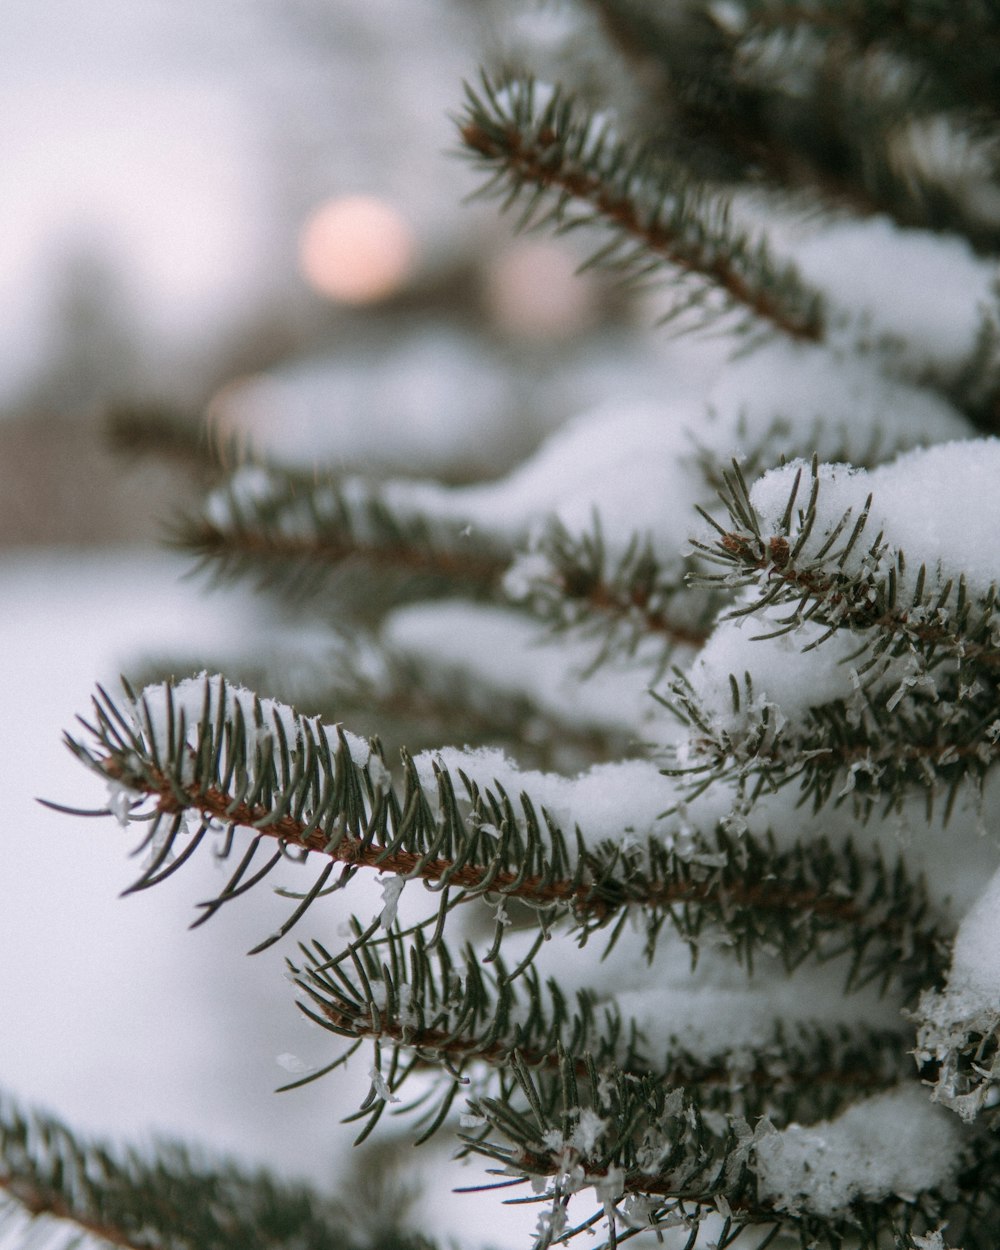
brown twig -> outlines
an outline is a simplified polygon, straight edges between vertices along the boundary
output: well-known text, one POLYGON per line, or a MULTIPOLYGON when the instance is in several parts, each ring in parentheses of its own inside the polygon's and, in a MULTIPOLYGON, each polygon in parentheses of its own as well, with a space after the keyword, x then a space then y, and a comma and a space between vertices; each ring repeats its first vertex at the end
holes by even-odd
MULTIPOLYGON (((442 857, 429 858, 415 851, 393 849, 343 833, 331 839, 329 833, 286 814, 269 819, 269 807, 235 802, 233 796, 215 787, 179 787, 162 773, 151 773, 138 783, 110 758, 101 765, 107 777, 143 787, 149 797, 156 797, 159 811, 171 815, 191 808, 224 824, 245 827, 304 850, 324 854, 341 863, 436 883, 444 881, 467 891, 502 894, 537 905, 566 904, 578 917, 602 921, 619 910, 621 905, 638 902, 647 907, 665 909, 677 904, 723 902, 730 906, 816 915, 847 924, 865 922, 867 914, 852 899, 813 888, 789 888, 776 879, 749 885, 736 881, 723 887, 711 878, 652 882, 641 899, 622 893, 620 897, 608 897, 599 883, 534 875, 474 863, 456 867, 454 860, 442 857)), ((894 932, 899 925, 887 917, 878 927, 894 932)))
POLYGON ((788 540, 781 536, 771 537, 762 545, 760 540, 739 533, 727 532, 719 540, 720 546, 749 569, 767 573, 769 578, 782 581, 809 596, 823 599, 833 607, 844 607, 855 616, 854 624, 859 628, 889 630, 912 638, 931 647, 939 645, 959 650, 961 659, 970 658, 987 666, 1000 666, 1000 649, 994 646, 957 638, 945 626, 910 620, 909 612, 902 610, 890 610, 871 616, 871 606, 867 599, 860 603, 845 591, 832 589, 838 583, 823 573, 788 567, 790 552, 788 540))

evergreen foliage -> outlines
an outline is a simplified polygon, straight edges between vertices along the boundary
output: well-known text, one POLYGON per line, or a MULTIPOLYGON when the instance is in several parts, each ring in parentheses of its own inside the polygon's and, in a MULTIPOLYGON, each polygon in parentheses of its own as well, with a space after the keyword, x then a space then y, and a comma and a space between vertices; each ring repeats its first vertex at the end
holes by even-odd
MULTIPOLYGON (((860 1250, 985 1250, 1000 1241, 1000 977, 991 952, 1000 933, 997 833, 996 765, 1000 747, 1000 613, 995 536, 997 392, 996 310, 972 300, 963 350, 935 353, 924 330, 880 319, 879 300, 855 310, 796 233, 836 248, 848 227, 984 266, 1000 244, 1000 10, 979 0, 833 0, 596 1, 578 6, 607 39, 605 83, 552 87, 531 75, 485 70, 455 121, 466 154, 524 228, 585 232, 596 264, 658 289, 665 322, 723 335, 774 413, 685 447, 668 431, 645 455, 671 461, 679 500, 644 498, 602 445, 599 419, 552 444, 548 489, 523 506, 524 478, 468 487, 299 473, 268 464, 236 468, 174 538, 217 577, 251 577, 288 603, 317 605, 351 638, 309 716, 290 707, 278 671, 255 673, 280 702, 208 673, 100 694, 68 745, 109 787, 107 814, 140 829, 148 857, 133 889, 155 886, 208 848, 235 866, 199 924, 291 862, 305 867, 285 920, 255 951, 315 925, 288 960, 301 1011, 338 1040, 324 1078, 360 1049, 374 1056, 358 1141, 445 1138, 488 1168, 480 1200, 539 1202, 535 1250, 594 1233, 604 1245, 856 1247, 860 1250), (514 670, 507 685, 459 660, 453 618, 546 639, 545 662, 583 688, 602 679, 621 705, 588 712, 514 670), (801 423, 754 361, 823 360, 848 390, 874 381, 896 400, 870 421, 830 385, 801 423), (361 873, 380 877, 385 907, 337 943, 338 900, 361 873), (436 650, 408 653, 389 627, 418 606, 445 622, 436 650), (563 504, 580 454, 601 465, 589 515, 563 504), (636 680, 656 695, 624 732, 636 680)), ((348 1208, 237 1170, 200 1168, 180 1149, 147 1159, 80 1144, 60 1125, 0 1105, 0 1181, 7 1218, 54 1217, 120 1246, 427 1246, 423 1231, 358 1229, 348 1208)))

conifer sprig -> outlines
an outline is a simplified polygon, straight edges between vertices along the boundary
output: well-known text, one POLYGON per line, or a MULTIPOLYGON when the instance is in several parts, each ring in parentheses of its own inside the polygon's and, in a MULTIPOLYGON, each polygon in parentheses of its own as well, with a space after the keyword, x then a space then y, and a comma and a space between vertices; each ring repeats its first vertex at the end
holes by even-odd
MULTIPOLYGON (((622 757, 635 743, 629 732, 585 717, 571 719, 538 702, 529 691, 507 689, 473 677, 468 669, 382 640, 376 635, 332 640, 329 653, 317 661, 293 647, 226 660, 226 669, 235 683, 294 706, 331 724, 340 721, 352 723, 363 737, 378 735, 386 758, 397 758, 404 747, 413 753, 439 748, 446 742, 459 740, 467 747, 493 746, 503 749, 524 768, 566 771, 622 757)), ((176 656, 152 658, 137 674, 136 687, 158 685, 179 673, 198 673, 205 661, 176 656)))
POLYGON ((732 522, 727 529, 701 509, 701 514, 719 535, 713 544, 693 542, 702 557, 724 566, 727 572, 717 576, 695 574, 695 579, 718 585, 760 587, 760 594, 730 611, 728 616, 748 615, 764 608, 794 606, 775 632, 790 631, 807 621, 821 626, 825 633, 810 646, 817 646, 840 629, 851 629, 871 651, 869 663, 858 665, 862 675, 881 658, 917 653, 933 668, 948 660, 961 660, 967 681, 978 669, 989 675, 1000 665, 1000 650, 994 640, 1000 596, 995 585, 982 595, 971 596, 964 576, 931 576, 923 565, 911 579, 904 552, 888 553, 883 534, 868 534, 872 497, 856 515, 848 512, 824 535, 817 531, 821 485, 815 458, 809 483, 803 485, 801 471, 796 474, 781 523, 771 532, 765 533, 738 465, 725 477, 726 489, 719 494, 732 522))
MULTIPOLYGON (((780 712, 768 703, 748 712, 736 729, 718 722, 693 691, 687 679, 678 672, 670 687, 670 706, 693 730, 684 750, 684 761, 666 771, 684 781, 689 800, 717 783, 732 785, 739 793, 738 805, 751 804, 761 795, 797 782, 803 803, 809 801, 816 812, 828 803, 851 802, 860 819, 867 820, 880 806, 885 813, 901 809, 904 799, 915 791, 923 795, 928 820, 933 816, 936 803, 943 802, 946 820, 963 787, 980 788, 989 769, 1000 759, 994 695, 985 688, 971 695, 944 727, 932 701, 910 700, 905 708, 887 705, 886 700, 859 689, 851 700, 836 700, 811 708, 794 722, 782 723, 780 712)), ((752 708, 754 702, 753 681, 747 672, 742 686, 733 678, 733 708, 739 713, 742 698, 752 708)))
POLYGON ((223 580, 250 574, 263 584, 306 587, 314 594, 326 571, 362 564, 403 585, 409 595, 459 590, 466 595, 496 596, 499 580, 511 557, 511 550, 496 538, 477 536, 466 524, 393 508, 373 486, 356 481, 318 480, 293 471, 255 467, 239 470, 225 487, 215 492, 202 514, 179 524, 174 535, 175 545, 197 556, 201 565, 223 580))
POLYGON ((605 542, 598 517, 591 528, 576 535, 556 520, 550 523, 538 542, 538 549, 525 559, 525 577, 516 563, 506 583, 518 585, 517 601, 524 601, 534 614, 557 631, 568 631, 601 642, 591 669, 618 654, 634 655, 648 643, 658 643, 655 665, 658 676, 678 648, 698 648, 705 642, 722 598, 718 595, 693 594, 686 581, 694 566, 690 561, 670 563, 659 557, 648 538, 636 533, 622 553, 613 556, 605 542), (545 567, 536 567, 540 557, 545 567))
POLYGON ((471 1080, 483 1086, 482 1066, 494 1068, 495 1095, 506 1100, 518 1093, 511 1067, 515 1054, 534 1071, 550 1095, 558 1091, 558 1068, 569 1055, 582 1077, 592 1063, 602 1070, 614 1065, 635 1076, 654 1075, 671 1087, 689 1087, 703 1109, 786 1123, 801 1116, 836 1114, 857 1094, 884 1089, 913 1075, 904 1029, 828 1028, 808 1023, 775 1025, 771 1037, 749 1053, 742 1044, 727 1050, 723 1039, 708 1054, 696 1053, 675 1041, 654 1045, 614 1003, 583 990, 566 996, 552 976, 543 984, 533 968, 513 978, 498 960, 490 970, 470 947, 456 962, 443 941, 427 944, 418 931, 411 943, 394 933, 383 945, 365 944, 352 948, 349 961, 331 954, 318 942, 301 947, 306 963, 291 968, 305 997, 298 1005, 311 1020, 352 1043, 333 1063, 293 1081, 286 1089, 308 1083, 342 1065, 366 1038, 376 1045, 373 1086, 361 1110, 369 1115, 368 1132, 414 1071, 444 1068, 434 1100, 422 1093, 413 1106, 420 1108, 423 1141, 444 1124, 456 1095, 468 1089, 471 1080))
POLYGON ((835 35, 850 41, 856 51, 878 49, 889 51, 922 70, 920 96, 942 110, 964 108, 974 117, 1000 110, 1000 77, 997 73, 997 59, 1000 54, 1000 23, 994 6, 981 0, 960 0, 944 6, 935 0, 818 0, 807 3, 789 3, 784 0, 740 0, 740 5, 754 33, 797 28, 821 37, 835 35))
POLYGON ((661 113, 671 120, 656 137, 657 143, 697 169, 732 183, 739 179, 767 184, 787 199, 789 191, 862 216, 886 212, 903 226, 957 232, 985 253, 996 249, 998 234, 990 203, 997 179, 987 117, 996 111, 1000 86, 996 77, 997 22, 988 5, 943 6, 931 3, 786 3, 782 0, 739 0, 729 7, 652 7, 602 0, 596 6, 611 37, 638 66, 645 86, 655 84, 661 113), (964 169, 954 158, 938 171, 927 157, 935 130, 950 134, 952 149, 964 150, 964 169))
POLYGON ((714 1117, 700 1107, 697 1093, 616 1069, 601 1071, 591 1063, 583 1076, 570 1056, 563 1056, 558 1081, 545 1083, 517 1053, 512 1060, 525 1103, 515 1108, 509 1101, 480 1096, 469 1103, 483 1127, 465 1137, 469 1150, 494 1161, 499 1176, 535 1182, 547 1177, 550 1208, 540 1221, 534 1250, 541 1250, 605 1221, 608 1235, 600 1250, 608 1250, 644 1230, 685 1226, 692 1232, 687 1247, 699 1245, 699 1229, 708 1217, 723 1217, 721 1230, 713 1229, 716 1246, 769 1245, 782 1233, 800 1247, 851 1245, 863 1250, 919 1244, 913 1239, 954 1219, 950 1228, 968 1228, 971 1246, 987 1249, 978 1232, 997 1211, 996 1146, 988 1139, 980 1139, 969 1155, 961 1182, 972 1203, 957 1200, 951 1185, 875 1202, 857 1200, 841 1215, 819 1217, 804 1211, 778 1210, 758 1192, 754 1150, 773 1130, 765 1119, 752 1128, 741 1116, 714 1117), (568 1212, 573 1196, 593 1189, 599 1209, 574 1227, 568 1212))
POLYGON ((669 1088, 653 1078, 637 1078, 618 1070, 599 1071, 591 1062, 583 1075, 569 1056, 561 1056, 558 1078, 548 1094, 523 1058, 515 1053, 511 1061, 526 1105, 523 1111, 502 1100, 485 1097, 470 1100, 470 1109, 492 1136, 466 1135, 469 1150, 495 1162, 507 1177, 551 1180, 545 1195, 552 1205, 540 1222, 535 1250, 575 1235, 604 1216, 609 1222, 610 1245, 615 1245, 619 1214, 624 1227, 644 1228, 698 1220, 699 1208, 717 1209, 716 1198, 741 1207, 752 1202, 753 1175, 748 1162, 754 1136, 745 1124, 727 1122, 721 1133, 709 1129, 697 1103, 683 1089, 669 1088), (574 1194, 593 1187, 600 1205, 595 1216, 575 1228, 570 1225, 567 1208, 574 1194))
POLYGON ((686 761, 678 771, 690 775, 696 792, 723 778, 757 794, 796 781, 815 807, 849 796, 867 816, 880 801, 891 808, 914 786, 927 796, 929 812, 937 793, 945 793, 949 809, 963 783, 979 784, 999 755, 1000 723, 996 717, 1000 654, 997 644, 998 594, 995 584, 984 593, 971 594, 964 576, 920 567, 913 576, 902 551, 890 551, 882 533, 868 535, 871 496, 857 514, 848 510, 834 523, 820 511, 821 484, 815 460, 807 488, 797 472, 779 523, 765 528, 737 465, 721 494, 730 516, 729 528, 701 511, 718 536, 713 543, 695 542, 701 557, 724 567, 724 573, 696 575, 711 584, 746 588, 743 598, 729 618, 767 612, 768 632, 756 636, 761 640, 811 627, 805 649, 817 648, 835 635, 847 633, 858 646, 850 658, 855 675, 853 695, 808 708, 790 720, 755 694, 752 673, 730 675, 735 726, 702 703, 688 677, 678 672, 670 688, 670 706, 693 728, 686 761), (937 704, 946 697, 950 713, 943 719, 937 704))
POLYGON ((915 1057, 925 1068, 933 1082, 933 1098, 969 1122, 982 1114, 994 1132, 997 1120, 998 1092, 1000 1088, 1000 1011, 994 1005, 964 1001, 961 989, 956 992, 947 989, 943 991, 926 991, 913 1015, 917 1025, 915 1057))
POLYGON ((590 262, 612 265, 631 277, 672 272, 689 284, 676 310, 698 307, 709 317, 708 292, 719 292, 728 306, 751 314, 749 325, 758 319, 793 338, 816 341, 824 336, 820 295, 808 288, 791 265, 776 263, 765 244, 733 225, 726 199, 696 182, 688 172, 633 149, 617 135, 608 119, 591 116, 558 89, 550 93, 531 81, 495 81, 484 75, 479 93, 467 85, 467 107, 457 122, 465 149, 492 175, 485 190, 504 200, 505 207, 523 201, 522 226, 547 224, 563 231, 600 222, 612 230, 611 240, 590 262))
MULTIPOLYGON (((119 818, 146 820, 151 858, 133 889, 150 887, 175 872, 207 838, 222 838, 221 857, 233 854, 238 827, 251 834, 250 843, 220 896, 204 906, 203 919, 249 890, 289 855, 318 854, 326 863, 287 921, 256 949, 262 949, 288 931, 319 895, 344 887, 362 868, 422 881, 440 894, 435 923, 439 930, 449 909, 484 895, 521 900, 538 910, 542 932, 561 917, 583 940, 602 928, 616 934, 638 906, 646 926, 650 958, 661 927, 668 922, 691 944, 712 924, 722 924, 736 954, 750 966, 759 945, 774 945, 791 968, 813 953, 825 958, 852 951, 850 984, 898 975, 925 984, 940 971, 942 941, 920 883, 847 845, 836 848, 817 838, 785 850, 749 835, 734 841, 723 830, 692 840, 682 854, 653 833, 630 847, 617 838, 589 848, 577 830, 575 841, 527 792, 512 800, 500 784, 485 788, 437 764, 431 791, 406 756, 402 786, 395 785, 377 749, 279 705, 266 706, 255 696, 209 676, 178 693, 168 682, 120 708, 103 693, 94 702, 89 744, 69 739, 73 752, 110 784, 119 818), (260 867, 253 864, 266 842, 275 848, 260 867)), ((494 954, 505 929, 498 920, 494 954)))
MULTIPOLYGON (((327 1250, 334 1245, 350 1250, 369 1250, 356 1235, 348 1210, 300 1185, 279 1182, 264 1172, 246 1172, 227 1162, 207 1164, 179 1145, 161 1145, 154 1151, 115 1151, 98 1142, 81 1140, 59 1121, 40 1114, 28 1114, 6 1099, 0 1101, 0 1233, 28 1221, 50 1250, 71 1250, 85 1233, 104 1244, 134 1250, 238 1250, 262 1246, 291 1250, 327 1250)), ((423 1238, 415 1235, 407 1244, 408 1250, 433 1250, 423 1238)), ((33 1234, 26 1231, 20 1244, 27 1245, 33 1234)))
POLYGON ((995 215, 982 207, 997 179, 988 145, 981 145, 984 118, 1000 103, 995 66, 998 30, 981 9, 977 19, 966 9, 908 3, 784 4, 777 0, 748 0, 732 37, 731 66, 739 88, 757 107, 748 110, 759 126, 757 147, 764 152, 761 163, 779 185, 809 184, 832 203, 846 205, 859 214, 887 213, 904 227, 956 232, 984 253, 995 250, 998 240, 995 215), (791 93, 773 72, 776 57, 797 44, 811 47, 810 66, 791 93), (934 128, 948 134, 952 150, 965 148, 964 170, 954 159, 948 167, 935 169, 932 153, 934 128), (975 53, 954 56, 954 38, 969 38, 975 28, 975 53))
MULTIPOLYGON (((637 533, 621 555, 610 556, 597 517, 592 527, 576 536, 555 519, 549 523, 523 568, 545 562, 544 572, 534 571, 525 584, 520 564, 503 580, 516 554, 514 546, 493 535, 485 537, 463 519, 449 519, 393 504, 378 487, 355 480, 319 479, 289 470, 245 466, 211 496, 202 514, 185 519, 174 530, 174 544, 198 557, 200 565, 221 581, 249 575, 265 584, 317 593, 335 571, 344 574, 360 567, 377 570, 383 584, 375 601, 447 593, 496 600, 513 597, 547 625, 605 639, 598 662, 623 649, 632 653, 644 638, 662 639, 665 659, 678 646, 699 646, 707 636, 709 619, 718 606, 711 596, 692 597, 684 579, 690 562, 673 567, 655 554, 648 539, 637 533)), ((374 598, 366 582, 365 603, 370 605, 374 598)))

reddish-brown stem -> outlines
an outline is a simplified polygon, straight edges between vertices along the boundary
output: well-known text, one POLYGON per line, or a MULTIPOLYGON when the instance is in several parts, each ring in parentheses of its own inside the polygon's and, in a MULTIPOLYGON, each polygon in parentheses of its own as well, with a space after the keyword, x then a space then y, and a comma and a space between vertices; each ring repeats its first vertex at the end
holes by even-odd
MULTIPOLYGON (((305 850, 326 854, 338 862, 437 883, 447 878, 449 884, 472 892, 486 885, 489 893, 508 894, 536 905, 567 904, 577 916, 599 922, 618 910, 616 902, 602 896, 599 886, 572 879, 553 879, 547 876, 524 876, 512 870, 495 870, 479 863, 455 867, 454 861, 443 857, 427 858, 417 852, 398 849, 387 852, 385 847, 345 833, 332 842, 328 833, 285 814, 270 820, 268 807, 234 802, 233 796, 215 787, 182 789, 183 801, 177 797, 177 787, 165 775, 155 773, 144 780, 141 788, 158 799, 159 810, 168 814, 191 808, 224 824, 239 825, 305 850)), ((865 912, 850 899, 809 888, 786 888, 779 880, 748 885, 735 881, 722 887, 710 878, 700 881, 682 879, 652 883, 642 898, 623 898, 621 903, 636 902, 651 908, 665 908, 677 904, 723 901, 731 906, 814 914, 845 923, 865 921, 865 912)), ((125 772, 110 758, 102 765, 107 776, 121 780, 125 772)))
MULTIPOLYGON (((344 1029, 356 1037, 366 1036, 395 1043, 412 1051, 450 1055, 457 1062, 477 1059, 496 1066, 510 1059, 513 1047, 509 1042, 497 1041, 482 1045, 475 1037, 454 1035, 441 1029, 418 1030, 383 1016, 378 1027, 372 1026, 366 1005, 358 1014, 343 1010, 332 1002, 317 1003, 318 1010, 336 1027, 344 1029)), ((758 1086, 786 1085, 796 1079, 816 1085, 840 1085, 855 1088, 883 1088, 887 1083, 884 1075, 869 1064, 864 1067, 830 1068, 798 1075, 786 1069, 778 1079, 774 1071, 762 1066, 739 1074, 741 1081, 758 1086)), ((733 1080, 733 1070, 720 1063, 694 1065, 682 1063, 661 1076, 666 1084, 701 1086, 728 1083, 733 1080)), ((531 1048, 519 1043, 516 1050, 529 1068, 557 1070, 565 1058, 560 1055, 531 1048)), ((588 1075, 588 1061, 580 1057, 575 1064, 577 1075, 582 1078, 588 1075)), ((634 1066, 624 1069, 638 1073, 647 1072, 650 1068, 634 1066)))
MULTIPOLYGON (((860 628, 898 631, 927 645, 955 645, 955 636, 942 626, 923 622, 911 622, 906 611, 889 610, 877 616, 870 616, 867 603, 860 605, 843 590, 833 590, 835 582, 823 573, 788 567, 789 545, 787 538, 777 536, 769 538, 760 554, 760 540, 748 538, 745 534, 727 532, 719 540, 721 548, 740 560, 744 567, 763 572, 814 597, 821 597, 833 607, 844 606, 859 618, 856 622, 860 628)), ((989 666, 1000 665, 1000 649, 962 639, 961 656, 989 666)))

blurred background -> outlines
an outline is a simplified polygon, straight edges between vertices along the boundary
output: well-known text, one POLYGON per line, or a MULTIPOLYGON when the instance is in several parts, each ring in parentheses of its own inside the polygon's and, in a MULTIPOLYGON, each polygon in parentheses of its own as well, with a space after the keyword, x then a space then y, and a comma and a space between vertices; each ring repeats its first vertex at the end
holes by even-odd
MULTIPOLYGON (((348 1130, 337 1124, 368 1089, 366 1064, 303 1092, 274 1096, 288 1072, 330 1061, 332 1041, 296 1019, 280 953, 240 958, 288 906, 266 896, 189 934, 193 903, 219 887, 211 862, 142 898, 115 899, 135 873, 116 825, 60 817, 34 803, 36 795, 85 808, 104 798, 59 743, 94 688, 163 655, 246 653, 274 622, 247 590, 208 593, 160 543, 166 524, 199 497, 206 441, 300 465, 473 479, 502 474, 569 416, 612 395, 656 396, 662 384, 662 347, 638 330, 635 305, 592 273, 576 276, 582 242, 516 233, 493 203, 467 202, 477 178, 459 158, 450 117, 480 65, 532 53, 541 72, 573 54, 574 27, 559 7, 470 0, 144 0, 5 0, 0 78, 0 751, 5 803, 0 860, 0 1086, 89 1130, 142 1141, 157 1132, 184 1136, 325 1184, 344 1178, 348 1130)), ((470 1195, 440 1219, 446 1229, 480 1228, 482 1198, 470 1195)))
POLYGON ((116 409, 145 407, 154 437, 170 418, 201 418, 291 458, 339 457, 346 464, 496 475, 581 404, 601 398, 610 327, 628 337, 628 309, 592 276, 574 277, 581 250, 543 235, 518 238, 493 203, 467 203, 476 178, 459 158, 451 119, 480 63, 554 52, 567 42, 558 12, 471 1, 214 0, 208 5, 59 0, 44 9, 13 0, 5 8, 5 55, 0 73, 0 293, 0 532, 6 545, 123 541, 154 537, 190 466, 147 462, 125 473, 100 432, 116 409), (589 367, 552 370, 555 346, 589 367))

